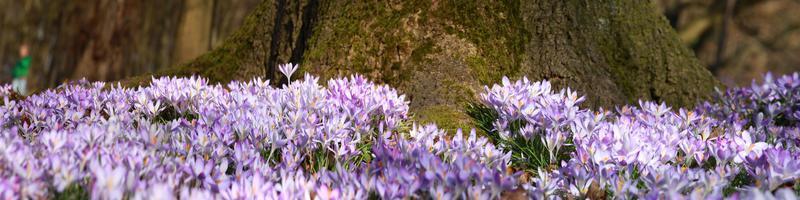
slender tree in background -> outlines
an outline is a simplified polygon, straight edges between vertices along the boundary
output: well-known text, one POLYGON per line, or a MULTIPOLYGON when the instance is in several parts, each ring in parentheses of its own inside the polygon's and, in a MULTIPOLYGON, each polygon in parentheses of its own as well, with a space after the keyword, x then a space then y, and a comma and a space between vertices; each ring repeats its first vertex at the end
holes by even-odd
MULTIPOLYGON (((548 79, 560 87, 567 86, 587 93, 587 105, 607 107, 640 99, 662 101, 678 106, 691 105, 710 94, 719 83, 697 60, 689 49, 683 46, 665 18, 657 12, 653 4, 639 1, 593 0, 553 0, 473 2, 452 0, 434 1, 387 1, 363 2, 304 0, 299 1, 276 0, 262 2, 247 19, 243 27, 219 47, 189 63, 157 73, 161 75, 202 75, 219 82, 263 76, 278 81, 277 65, 283 63, 300 63, 300 72, 308 72, 326 78, 357 73, 363 74, 373 80, 395 86, 410 96, 412 109, 420 119, 438 122, 446 127, 463 127, 470 122, 460 109, 464 104, 473 101, 476 91, 483 85, 497 82, 505 75, 513 77, 526 76, 535 80, 548 79)), ((149 75, 128 80, 129 84, 142 84, 149 80, 149 75)))
POLYGON ((722 29, 719 33, 717 44, 717 50, 715 54, 714 63, 711 65, 709 70, 716 75, 718 73, 719 69, 723 63, 723 56, 726 42, 727 34, 729 31, 729 27, 731 24, 731 20, 733 12, 735 8, 736 0, 725 0, 724 13, 722 17, 722 26, 721 24, 722 29))

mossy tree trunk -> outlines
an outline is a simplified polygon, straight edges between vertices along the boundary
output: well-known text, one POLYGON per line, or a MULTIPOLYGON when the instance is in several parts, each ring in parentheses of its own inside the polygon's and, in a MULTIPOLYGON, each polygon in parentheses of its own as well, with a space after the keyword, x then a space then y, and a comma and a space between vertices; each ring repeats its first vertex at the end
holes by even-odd
POLYGON ((592 0, 472 1, 447 0, 379 1, 361 2, 305 0, 298 1, 275 0, 265 2, 246 20, 245 25, 219 48, 191 62, 161 73, 171 75, 202 75, 219 82, 263 76, 273 79, 281 78, 276 69, 279 63, 300 63, 301 71, 327 78, 358 73, 378 82, 386 83, 398 88, 410 97, 413 112, 423 121, 435 121, 448 128, 467 127, 469 122, 461 109, 464 103, 474 100, 484 85, 498 82, 503 75, 515 78, 525 76, 534 80, 548 79, 560 87, 568 86, 587 96, 587 105, 591 107, 609 107, 641 99, 667 102, 676 106, 689 106, 706 97, 720 83, 700 65, 688 48, 682 46, 674 31, 649 1, 592 0))

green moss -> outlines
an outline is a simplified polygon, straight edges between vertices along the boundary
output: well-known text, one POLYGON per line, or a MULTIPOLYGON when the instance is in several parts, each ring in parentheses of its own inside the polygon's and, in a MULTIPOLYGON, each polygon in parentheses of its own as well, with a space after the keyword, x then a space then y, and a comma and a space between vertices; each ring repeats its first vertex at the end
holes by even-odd
POLYGON ((445 97, 454 101, 458 105, 463 105, 474 100, 474 97, 476 97, 475 92, 472 88, 464 83, 449 79, 444 79, 446 80, 441 80, 444 86, 443 90, 440 91, 441 95, 445 97))
POLYGON ((581 42, 577 48, 585 50, 579 54, 592 54, 588 50, 595 46, 604 57, 608 69, 616 86, 620 88, 627 102, 634 102, 640 99, 659 101, 663 101, 675 106, 692 106, 697 99, 705 99, 714 87, 720 86, 719 82, 695 60, 689 49, 681 45, 674 30, 670 29, 664 17, 651 11, 655 9, 652 4, 642 4, 623 1, 617 1, 606 4, 597 4, 602 8, 582 6, 581 2, 571 2, 579 25, 578 29, 584 30, 580 34, 587 34, 582 38, 591 38, 592 41, 581 42), (616 13, 596 12, 603 9, 602 5, 626 11, 616 13))
POLYGON ((229 43, 221 48, 218 48, 206 54, 189 64, 182 67, 186 72, 196 73, 209 79, 210 82, 227 82, 235 78, 234 74, 239 68, 239 64, 243 59, 240 51, 251 48, 252 47, 243 46, 237 42, 235 43, 229 43), (201 67, 203 66, 215 66, 213 67, 201 67))
POLYGON ((477 72, 477 76, 482 84, 496 83, 504 76, 512 76, 518 73, 520 69, 520 59, 524 52, 524 45, 529 37, 522 24, 519 8, 520 2, 513 0, 505 0, 498 2, 464 1, 451 0, 442 2, 442 6, 450 9, 439 9, 435 16, 446 19, 456 25, 445 27, 445 31, 463 38, 476 45, 479 50, 479 56, 467 58, 468 63, 473 70, 477 72))
POLYGON ((439 51, 437 50, 436 50, 433 42, 431 41, 426 41, 422 43, 422 44, 412 51, 410 61, 413 62, 420 63, 427 60, 426 56, 434 52, 439 51))
MULTIPOLYGON (((437 33, 448 32, 470 43, 477 49, 476 54, 454 59, 463 61, 470 71, 467 77, 472 77, 482 84, 490 84, 498 82, 503 75, 512 75, 518 73, 520 65, 519 60, 527 34, 522 27, 518 1, 506 0, 498 3, 457 1, 449 0, 440 2, 434 7, 430 1, 416 0, 393 5, 376 2, 329 2, 323 7, 336 8, 340 10, 323 14, 314 35, 309 41, 310 46, 303 61, 304 65, 321 66, 314 71, 323 79, 330 78, 343 73, 360 73, 375 81, 389 84, 401 89, 408 88, 410 84, 436 84, 414 81, 415 71, 425 71, 419 68, 436 62, 430 60, 431 55, 442 56, 438 54, 444 51, 450 51, 447 46, 437 46, 437 33), (396 61, 403 53, 410 53, 404 61, 396 61)), ((435 98, 457 103, 446 106, 455 107, 474 98, 473 85, 455 79, 449 80, 441 80, 442 89, 436 89, 441 96, 435 98)))
POLYGON ((461 129, 465 131, 470 131, 473 127, 467 114, 460 111, 459 109, 446 106, 436 105, 438 106, 431 106, 423 108, 417 109, 412 120, 414 120, 422 124, 434 123, 441 129, 448 131, 448 133, 455 133, 457 129, 461 129))
POLYGON ((372 57, 375 53, 374 45, 367 44, 370 32, 365 31, 364 22, 378 18, 382 18, 385 9, 384 4, 373 2, 364 3, 358 2, 328 2, 325 6, 332 7, 336 7, 343 10, 340 12, 326 12, 319 23, 309 41, 310 48, 306 52, 302 62, 304 66, 300 68, 306 68, 310 65, 318 65, 323 64, 332 66, 325 71, 319 72, 324 79, 331 78, 337 75, 337 69, 344 68, 352 69, 358 73, 368 73, 371 69, 367 64, 367 58, 372 57), (352 55, 351 52, 359 52, 352 55), (332 57, 334 60, 327 59, 332 57))
POLYGON ((465 59, 469 68, 470 68, 481 84, 485 85, 489 85, 495 83, 500 80, 503 75, 498 73, 498 71, 493 68, 483 57, 475 56, 470 56, 465 59))

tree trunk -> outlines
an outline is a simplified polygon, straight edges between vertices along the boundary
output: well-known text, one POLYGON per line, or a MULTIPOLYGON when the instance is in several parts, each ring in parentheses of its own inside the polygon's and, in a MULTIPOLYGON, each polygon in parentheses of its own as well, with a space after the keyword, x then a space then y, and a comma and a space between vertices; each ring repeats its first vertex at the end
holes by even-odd
MULTIPOLYGON (((301 71, 320 76, 324 79, 358 73, 378 82, 390 84, 410 96, 412 110, 420 120, 436 122, 447 128, 468 127, 469 121, 461 109, 466 102, 474 101, 484 85, 498 82, 505 75, 514 78, 525 76, 534 80, 548 79, 560 87, 568 86, 587 96, 587 106, 608 108, 640 99, 666 102, 675 106, 689 106, 706 97, 720 83, 700 65, 688 48, 682 46, 675 32, 649 1, 590 0, 541 0, 523 1, 507 0, 486 2, 453 0, 375 1, 356 3, 350 1, 276 0, 262 3, 234 36, 213 51, 189 63, 160 73, 164 75, 202 75, 219 82, 263 76, 272 79, 281 79, 275 69, 278 64, 290 62, 301 64, 301 71)), ((147 81, 148 76, 130 81, 139 84, 147 81)))
POLYGON ((182 18, 176 39, 175 60, 179 63, 187 62, 201 55, 206 52, 211 48, 212 30, 212 25, 214 9, 214 0, 186 0, 182 18))

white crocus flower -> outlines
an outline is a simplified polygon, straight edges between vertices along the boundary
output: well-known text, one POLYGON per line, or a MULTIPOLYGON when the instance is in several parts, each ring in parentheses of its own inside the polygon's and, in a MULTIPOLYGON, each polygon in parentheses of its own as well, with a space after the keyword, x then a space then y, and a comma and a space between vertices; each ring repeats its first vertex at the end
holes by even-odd
POLYGON ((743 131, 740 137, 734 138, 734 143, 739 147, 739 151, 733 161, 737 163, 742 163, 746 157, 752 153, 757 153, 755 154, 760 155, 765 149, 769 147, 768 143, 760 142, 753 142, 753 141, 748 131, 743 131))

